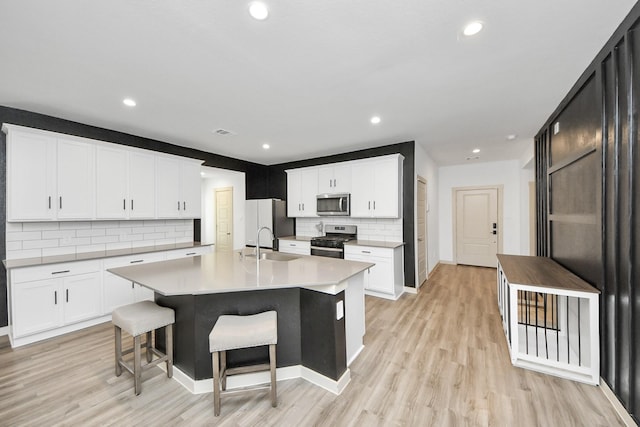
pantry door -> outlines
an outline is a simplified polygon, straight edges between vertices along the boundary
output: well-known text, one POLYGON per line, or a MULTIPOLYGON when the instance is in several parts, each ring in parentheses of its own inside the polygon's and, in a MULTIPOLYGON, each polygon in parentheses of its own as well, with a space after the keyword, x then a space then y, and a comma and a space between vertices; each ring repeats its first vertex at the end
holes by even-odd
POLYGON ((216 239, 215 246, 217 252, 233 251, 233 188, 230 187, 215 189, 215 201, 216 223, 216 239))
POLYGON ((497 254, 501 237, 501 229, 499 221, 499 187, 484 187, 482 188, 460 189, 454 189, 455 195, 455 227, 456 263, 476 266, 497 267, 497 254))

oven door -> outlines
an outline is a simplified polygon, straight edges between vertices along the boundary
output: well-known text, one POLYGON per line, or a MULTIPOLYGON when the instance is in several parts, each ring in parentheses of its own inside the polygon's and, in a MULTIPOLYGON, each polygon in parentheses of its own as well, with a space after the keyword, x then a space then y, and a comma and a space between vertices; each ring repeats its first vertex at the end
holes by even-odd
POLYGON ((328 257, 335 258, 344 259, 344 250, 340 248, 331 248, 323 247, 311 246, 311 255, 328 257))

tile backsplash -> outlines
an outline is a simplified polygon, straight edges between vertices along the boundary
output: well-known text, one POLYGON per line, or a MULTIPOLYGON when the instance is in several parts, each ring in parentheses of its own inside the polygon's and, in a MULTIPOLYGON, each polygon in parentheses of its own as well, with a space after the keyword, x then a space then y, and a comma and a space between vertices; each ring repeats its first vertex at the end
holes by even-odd
POLYGON ((395 219, 353 218, 349 217, 325 217, 321 218, 296 218, 296 234, 299 236, 305 236, 312 237, 319 236, 324 234, 324 225, 328 224, 353 225, 357 226, 359 240, 368 240, 394 242, 403 242, 403 221, 401 218, 395 219), (323 227, 317 226, 322 223, 323 227))
POLYGON ((96 221, 38 222, 20 223, 6 223, 6 259, 17 259, 99 251, 137 247, 191 242, 193 238, 193 219, 173 219, 171 220, 158 220, 96 221))

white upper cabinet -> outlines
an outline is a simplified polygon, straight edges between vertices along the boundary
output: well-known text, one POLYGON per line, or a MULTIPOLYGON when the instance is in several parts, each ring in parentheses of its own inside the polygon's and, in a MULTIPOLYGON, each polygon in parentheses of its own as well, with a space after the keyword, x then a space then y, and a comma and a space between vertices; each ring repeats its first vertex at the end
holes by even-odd
POLYGON ((302 169, 296 169, 287 171, 287 217, 316 217, 316 197, 318 193, 318 168, 304 168, 302 169))
POLYGON ((351 193, 351 163, 340 163, 338 164, 323 166, 318 168, 318 194, 331 193, 351 193))
POLYGON ((57 189, 58 195, 57 216, 58 220, 92 219, 95 215, 95 146, 85 142, 65 138, 61 136, 58 140, 57 148, 58 152, 57 159, 57 189))
POLYGON ((402 178, 404 157, 399 154, 383 156, 313 167, 287 170, 287 211, 289 217, 316 217, 316 195, 327 193, 351 193, 351 216, 365 218, 402 218, 402 178))
POLYGON ((404 157, 398 154, 359 161, 352 163, 351 217, 398 218, 402 216, 402 162, 404 157))
POLYGON ((156 167, 158 171, 156 175, 156 195, 157 217, 162 218, 199 218, 201 214, 201 185, 200 162, 191 160, 172 157, 167 157, 159 155, 156 159, 156 167))
POLYGON ((200 167, 201 161, 98 141, 4 123, 2 129, 7 135, 7 222, 113 219, 196 218, 201 216, 201 184, 200 167))
POLYGON ((35 221, 52 220, 56 218, 56 200, 57 195, 56 182, 56 165, 57 143, 56 138, 45 134, 24 132, 5 125, 3 129, 7 134, 7 178, 7 221, 35 221))
POLYGON ((7 221, 79 220, 85 220, 94 218, 94 181, 95 147, 77 138, 13 126, 7 124, 2 128, 7 134, 7 221))
POLYGON ((97 185, 96 191, 97 195, 97 219, 155 218, 155 157, 153 153, 142 151, 124 149, 105 144, 97 146, 97 177, 96 181, 97 185))

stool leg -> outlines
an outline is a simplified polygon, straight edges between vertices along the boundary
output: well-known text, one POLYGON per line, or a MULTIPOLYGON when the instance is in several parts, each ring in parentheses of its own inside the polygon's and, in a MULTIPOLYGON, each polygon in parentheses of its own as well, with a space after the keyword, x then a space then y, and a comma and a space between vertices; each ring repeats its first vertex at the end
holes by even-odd
POLYGON ((166 347, 165 352, 168 358, 166 363, 167 369, 167 376, 172 379, 173 371, 173 326, 174 325, 170 324, 165 327, 165 345, 166 347))
POLYGON ((221 366, 220 371, 221 369, 221 382, 222 390, 226 390, 227 373, 226 366, 226 351, 222 351, 221 350, 220 355, 221 363, 220 361, 221 366))
POLYGON ((214 416, 219 416, 220 412, 220 375, 219 356, 219 352, 212 352, 213 377, 213 381, 214 403, 214 416))
POLYGON ((141 335, 134 336, 134 384, 135 394, 139 395, 141 391, 141 342, 140 344, 141 339, 141 335))
POLYGON ((153 357, 153 355, 150 349, 151 349, 152 345, 152 333, 153 332, 149 331, 146 334, 146 340, 145 347, 146 359, 147 363, 151 362, 153 357))
POLYGON ((121 330, 118 326, 114 326, 115 336, 115 372, 116 376, 120 376, 122 372, 122 367, 120 366, 120 362, 122 359, 122 347, 121 334, 121 330))
POLYGON ((269 347, 270 371, 271 377, 271 389, 270 391, 272 407, 277 407, 276 371, 276 345, 271 344, 269 347))

